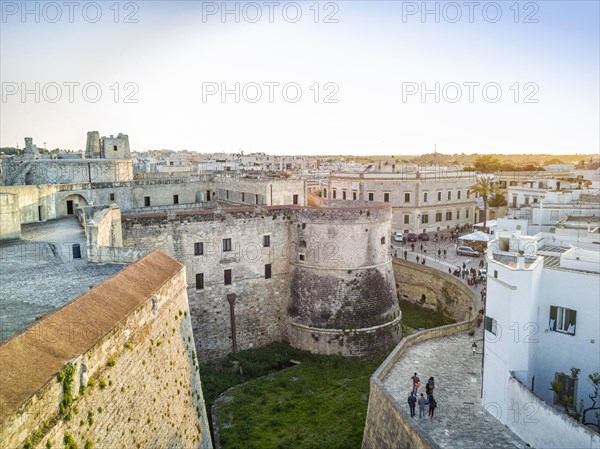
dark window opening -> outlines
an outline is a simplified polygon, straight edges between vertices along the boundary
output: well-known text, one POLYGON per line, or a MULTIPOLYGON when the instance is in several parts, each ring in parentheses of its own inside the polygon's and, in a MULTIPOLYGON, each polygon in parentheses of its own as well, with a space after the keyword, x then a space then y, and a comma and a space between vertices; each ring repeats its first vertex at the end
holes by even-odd
POLYGON ((179 204, 179 196, 177 195, 173 195, 173 204, 175 205, 179 204))
POLYGON ((199 290, 204 289, 204 273, 197 273, 196 276, 196 290, 199 290))
POLYGON ((263 238, 263 247, 270 247, 270 235, 264 235, 263 238))
POLYGON ((195 243, 194 244, 194 255, 203 255, 203 242, 197 242, 195 243))
POLYGON ((109 196, 109 200, 111 201, 115 201, 115 195, 114 193, 110 193, 109 196))
POLYGON ((232 271, 231 269, 228 269, 224 270, 224 284, 227 285, 231 285, 232 283, 232 271))
POLYGON ((151 203, 150 201, 150 197, 149 196, 145 196, 144 199, 144 205, 145 207, 149 207, 151 203))
POLYGON ((298 195, 296 194, 294 195, 293 196, 293 205, 298 205, 298 195))
POLYGON ((270 279, 272 276, 272 265, 270 264, 265 264, 265 279, 270 279))
POLYGON ((227 252, 231 251, 232 247, 232 245, 231 238, 225 238, 227 239, 223 239, 223 252, 227 252))

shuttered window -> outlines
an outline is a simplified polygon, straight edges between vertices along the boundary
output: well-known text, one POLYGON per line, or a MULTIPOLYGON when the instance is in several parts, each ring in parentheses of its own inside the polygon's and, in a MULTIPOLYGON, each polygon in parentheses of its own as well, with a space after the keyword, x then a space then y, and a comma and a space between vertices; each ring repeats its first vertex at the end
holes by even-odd
POLYGON ((559 306, 550 306, 550 313, 549 326, 550 330, 568 334, 571 335, 575 335, 576 327, 576 318, 577 312, 574 310, 559 306))
POLYGON ((485 330, 493 334, 493 335, 497 335, 497 321, 491 317, 485 316, 484 321, 484 326, 485 330))

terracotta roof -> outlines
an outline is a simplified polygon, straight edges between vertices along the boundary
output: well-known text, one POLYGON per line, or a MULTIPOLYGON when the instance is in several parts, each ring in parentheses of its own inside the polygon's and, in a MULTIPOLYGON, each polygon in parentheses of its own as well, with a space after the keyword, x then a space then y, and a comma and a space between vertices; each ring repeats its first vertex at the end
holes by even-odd
MULTIPOLYGON (((0 345, 0 422, 15 411, 38 391, 62 369, 73 358, 86 352, 99 342, 120 322, 132 313, 169 279, 183 268, 181 264, 160 251, 156 250, 61 308, 45 316, 39 321, 14 337, 0 345)), ((60 279, 56 279, 57 288, 60 288, 60 279)))

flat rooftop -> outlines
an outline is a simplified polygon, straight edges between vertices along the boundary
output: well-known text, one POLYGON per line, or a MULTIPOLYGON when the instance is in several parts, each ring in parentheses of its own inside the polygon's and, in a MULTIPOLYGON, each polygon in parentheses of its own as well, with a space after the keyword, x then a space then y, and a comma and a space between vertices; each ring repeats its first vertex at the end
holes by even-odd
MULTIPOLYGON (((517 256, 511 255, 497 254, 493 254, 493 260, 494 260, 507 266, 513 268, 517 268, 517 256)), ((525 257, 525 269, 529 268, 532 264, 536 262, 537 258, 535 257, 525 257)))
POLYGON ((22 225, 22 239, 0 242, 0 342, 6 340, 34 323, 48 313, 64 305, 117 273, 124 267, 120 264, 91 264, 86 259, 86 238, 83 229, 76 218, 68 217, 57 220, 22 225), (80 246, 81 258, 76 260, 73 256, 73 247, 76 243, 80 246))

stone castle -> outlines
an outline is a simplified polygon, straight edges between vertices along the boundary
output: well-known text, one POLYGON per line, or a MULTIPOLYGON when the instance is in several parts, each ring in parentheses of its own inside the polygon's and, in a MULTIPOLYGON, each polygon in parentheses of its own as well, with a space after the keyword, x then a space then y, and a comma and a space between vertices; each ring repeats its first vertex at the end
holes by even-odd
MULTIPOLYGON (((304 180, 242 180, 208 174, 184 180, 132 180, 126 166, 127 181, 106 181, 102 176, 87 182, 0 186, 0 244, 12 249, 21 236, 22 227, 70 216, 77 217, 87 236, 82 249, 86 263, 115 266, 125 264, 127 268, 0 344, 0 359, 13 361, 14 367, 0 373, 0 438, 11 447, 46 447, 47 440, 55 444, 72 439, 82 446, 88 439, 100 447, 146 447, 151 439, 156 447, 211 447, 197 361, 208 361, 237 351, 283 340, 296 347, 319 353, 361 357, 388 353, 401 339, 401 320, 389 248, 391 208, 381 203, 325 201, 317 207, 310 206, 304 180), (23 377, 42 359, 45 369, 23 377)), ((112 141, 89 132, 87 151, 99 157, 85 162, 101 162, 106 151, 115 151, 112 141)), ((116 151, 122 155, 130 150, 122 134, 116 151)))

